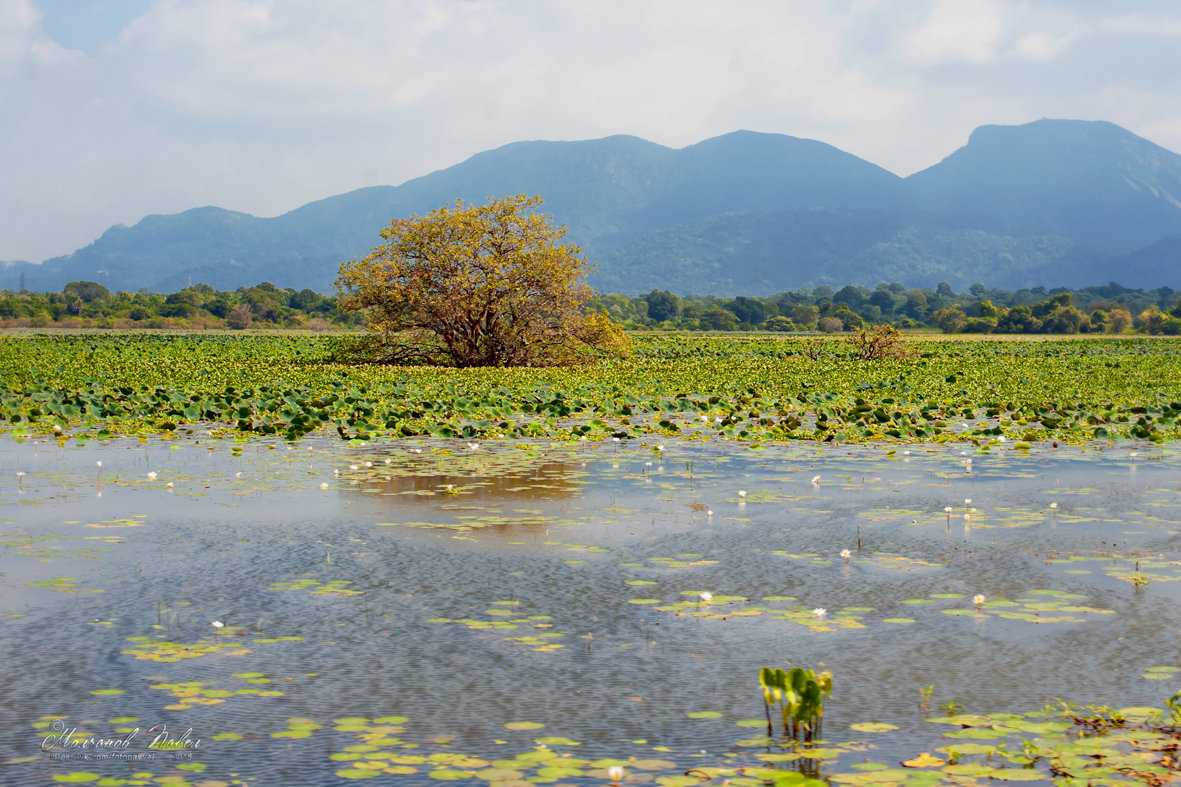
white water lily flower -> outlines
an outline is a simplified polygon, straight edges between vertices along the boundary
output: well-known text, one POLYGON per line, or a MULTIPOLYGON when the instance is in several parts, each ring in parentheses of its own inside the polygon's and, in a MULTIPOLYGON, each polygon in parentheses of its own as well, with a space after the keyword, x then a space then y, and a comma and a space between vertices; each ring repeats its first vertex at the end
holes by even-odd
POLYGON ((154 471, 152 471, 147 473, 147 477, 150 479, 154 479, 157 477, 157 473, 154 471))
POLYGON ((96 467, 101 468, 103 464, 101 460, 97 461, 96 462, 96 467))
POLYGON ((972 502, 972 498, 968 498, 964 500, 964 505, 966 506, 970 506, 972 502))
POLYGON ((819 617, 823 617, 827 615, 827 610, 823 608, 816 608, 811 611, 813 616, 819 617))
POLYGON ((850 549, 844 549, 840 554, 843 559, 848 560, 851 555, 850 549))
POLYGON ((325 482, 321 484, 321 489, 325 489, 325 490, 329 488, 329 484, 325 482))
POLYGON ((978 594, 973 597, 973 603, 977 606, 981 606, 985 602, 986 598, 983 594, 978 594))
POLYGON ((220 620, 216 620, 211 622, 211 626, 216 629, 220 629, 224 627, 224 623, 220 620))
POLYGON ((811 484, 815 486, 819 484, 821 476, 817 475, 811 479, 811 484))
POLYGON ((608 767, 608 775, 611 780, 617 782, 623 779, 625 774, 625 769, 621 766, 616 765, 608 767))
POLYGON ((713 594, 707 591, 699 593, 701 599, 704 603, 709 604, 712 600, 713 594))
POLYGON ((1057 509, 1058 505, 1056 502, 1054 502, 1050 504, 1050 508, 1053 509, 1057 509))
POLYGON ((745 490, 739 490, 737 493, 739 497, 743 497, 744 498, 747 494, 745 490))
POLYGON ((947 513, 951 513, 954 509, 950 506, 946 506, 944 510, 947 513))

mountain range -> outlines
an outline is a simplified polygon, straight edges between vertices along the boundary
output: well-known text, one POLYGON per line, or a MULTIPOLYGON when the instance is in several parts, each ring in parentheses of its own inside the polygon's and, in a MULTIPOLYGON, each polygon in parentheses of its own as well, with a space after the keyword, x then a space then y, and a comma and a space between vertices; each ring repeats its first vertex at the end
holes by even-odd
POLYGON ((626 135, 576 142, 521 141, 478 154, 461 163, 399 185, 365 188, 313 202, 268 219, 212 207, 147 217, 133 226, 114 226, 82 250, 40 263, 0 263, 0 288, 53 291, 74 280, 98 281, 113 290, 172 292, 199 281, 224 290, 269 281, 281 287, 331 292, 340 263, 367 254, 390 218, 422 214, 460 198, 470 203, 517 193, 541 194, 546 209, 597 266, 589 281, 601 291, 635 294, 659 287, 683 294, 766 294, 807 286, 898 282, 918 288, 946 281, 959 291, 976 281, 989 287, 1084 286, 1115 281, 1130 287, 1181 286, 1181 157, 1107 121, 1042 120, 1019 126, 983 126, 972 133, 967 144, 934 166, 904 178, 820 141, 741 130, 677 150, 626 135))

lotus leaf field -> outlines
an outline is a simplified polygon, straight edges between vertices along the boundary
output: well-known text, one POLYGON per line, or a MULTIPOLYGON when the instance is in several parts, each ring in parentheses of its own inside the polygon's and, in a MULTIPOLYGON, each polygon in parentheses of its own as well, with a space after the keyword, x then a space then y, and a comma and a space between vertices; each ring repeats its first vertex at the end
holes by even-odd
POLYGON ((636 338, 636 357, 568 370, 345 367, 328 362, 338 338, 309 336, 87 334, 4 338, 0 343, 0 405, 11 430, 81 429, 98 433, 162 432, 205 421, 248 434, 296 438, 323 429, 347 439, 428 435, 439 437, 630 437, 652 434, 767 440, 907 441, 988 440, 1001 437, 1018 442, 1053 439, 1071 442, 1129 437, 1158 441, 1181 436, 1180 343, 1162 338, 978 341, 910 340, 914 358, 857 362, 841 340, 677 336, 636 338))
POLYGON ((93 334, 0 336, 0 659, 6 678, 0 709, 0 785, 426 785, 452 781, 473 787, 547 785, 994 787, 1015 782, 1060 786, 1181 784, 1181 405, 1181 341, 1164 338, 967 340, 907 337, 908 357, 860 362, 841 338, 637 335, 634 356, 571 369, 382 368, 331 363, 337 336, 93 334), (833 680, 813 739, 789 737, 760 681, 792 669, 833 680))

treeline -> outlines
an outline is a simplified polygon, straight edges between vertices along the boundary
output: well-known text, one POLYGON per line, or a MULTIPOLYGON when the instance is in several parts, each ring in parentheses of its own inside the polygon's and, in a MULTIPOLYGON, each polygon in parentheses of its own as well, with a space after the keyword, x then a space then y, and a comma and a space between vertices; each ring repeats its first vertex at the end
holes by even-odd
POLYGON ((1121 333, 1130 330, 1151 334, 1181 335, 1181 301, 1169 286, 1153 290, 1129 289, 1113 282, 1103 286, 1078 289, 1036 287, 1012 291, 992 289, 974 283, 967 293, 955 293, 945 281, 936 288, 910 289, 900 284, 880 284, 874 289, 854 286, 804 288, 767 297, 740 296, 732 299, 704 296, 679 297, 661 289, 633 298, 620 295, 599 296, 593 303, 629 327, 668 330, 740 331, 744 330, 841 332, 886 322, 903 329, 932 328, 949 333, 1121 333))
MULTIPOLYGON (((597 296, 590 304, 632 329, 707 331, 737 331, 744 330, 841 332, 886 322, 903 329, 938 329, 948 333, 1121 333, 1132 330, 1143 333, 1181 335, 1181 299, 1169 286, 1151 290, 1130 289, 1114 283, 1075 290, 1036 287, 1007 292, 973 284, 967 293, 955 293, 946 282, 933 289, 909 289, 900 284, 879 284, 875 289, 853 286, 804 288, 767 297, 679 296, 659 289, 635 298, 617 294, 597 296)), ((68 283, 60 293, 45 293, 0 291, 0 327, 131 328, 297 328, 319 330, 360 326, 359 313, 341 310, 339 297, 309 290, 280 289, 268 282, 224 292, 200 283, 171 294, 111 292, 101 284, 84 281, 68 283)))
POLYGON ((312 290, 280 289, 268 282, 234 291, 219 291, 208 285, 198 284, 168 295, 145 292, 111 292, 103 285, 87 281, 68 283, 60 293, 45 293, 0 291, 0 327, 192 328, 301 328, 315 330, 360 325, 358 313, 341 311, 338 297, 322 295, 312 290))

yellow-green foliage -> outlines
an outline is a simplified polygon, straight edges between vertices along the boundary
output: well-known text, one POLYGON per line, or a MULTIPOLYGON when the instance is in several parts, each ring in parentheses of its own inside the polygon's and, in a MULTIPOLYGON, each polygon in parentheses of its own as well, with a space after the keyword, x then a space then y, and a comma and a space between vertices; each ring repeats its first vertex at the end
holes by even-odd
POLYGON ((532 210, 541 204, 540 198, 520 195, 469 206, 460 201, 422 216, 395 219, 380 233, 384 242, 364 258, 343 264, 337 284, 344 294, 343 308, 363 311, 371 334, 357 351, 362 358, 385 363, 445 363, 462 367, 554 366, 583 361, 592 349, 617 351, 627 346, 623 332, 603 315, 587 315, 585 307, 593 292, 583 279, 590 269, 575 245, 563 242, 566 227, 553 227, 548 217, 532 210))
POLYGON ((1132 436, 1156 440, 1181 436, 1174 420, 1181 412, 1181 342, 1169 339, 982 340, 906 339, 911 357, 860 362, 842 339, 825 340, 823 351, 811 357, 801 339, 769 337, 637 336, 634 357, 571 368, 528 369, 344 366, 331 363, 334 338, 318 336, 170 336, 121 333, 7 337, 0 340, 0 418, 7 428, 48 432, 56 425, 65 430, 160 431, 197 421, 256 434, 300 435, 323 428, 351 438, 385 435, 602 437, 658 434, 758 440, 827 439, 859 441, 880 439, 1006 441, 1103 439, 1132 436))

